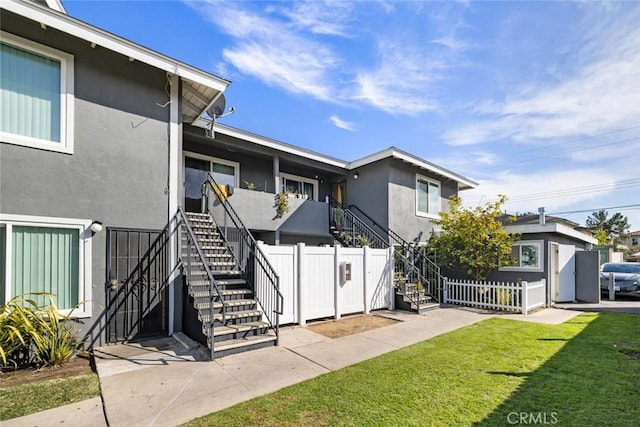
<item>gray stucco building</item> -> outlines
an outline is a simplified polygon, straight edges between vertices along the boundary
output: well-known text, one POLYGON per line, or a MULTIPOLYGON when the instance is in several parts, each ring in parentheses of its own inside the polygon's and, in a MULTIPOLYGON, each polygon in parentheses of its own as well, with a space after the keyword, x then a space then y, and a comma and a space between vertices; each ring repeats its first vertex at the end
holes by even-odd
POLYGON ((426 240, 439 213, 447 208, 447 197, 477 185, 473 181, 393 147, 355 161, 345 161, 213 122, 206 112, 221 96, 231 82, 143 47, 68 16, 57 0, 37 2, 10 0, 2 2, 2 113, 0 140, 0 303, 25 292, 44 291, 56 294, 60 310, 75 309, 73 315, 90 345, 133 338, 138 332, 170 334, 183 329, 185 304, 196 295, 183 292, 184 280, 177 266, 184 268, 184 240, 166 233, 179 210, 201 212, 203 182, 211 177, 231 189, 228 200, 255 238, 271 244, 333 244, 335 237, 330 228, 330 204, 336 201, 345 209, 350 209, 379 234, 392 230, 406 240, 426 240), (274 205, 277 193, 288 196, 288 211, 279 218, 274 205), (131 295, 122 295, 122 285, 131 286, 131 295))

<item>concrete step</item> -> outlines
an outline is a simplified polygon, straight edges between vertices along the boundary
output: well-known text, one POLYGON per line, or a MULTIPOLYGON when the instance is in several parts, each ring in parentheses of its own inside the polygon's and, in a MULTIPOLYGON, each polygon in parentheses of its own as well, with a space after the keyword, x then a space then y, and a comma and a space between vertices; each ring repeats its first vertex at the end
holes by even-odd
POLYGON ((436 309, 440 307, 440 304, 436 302, 432 302, 430 303, 424 304, 420 304, 420 306, 419 311, 412 303, 412 308, 420 314, 423 314, 429 311, 435 310, 436 309))
POLYGON ((277 338, 273 332, 260 335, 250 336, 243 338, 222 341, 214 344, 214 358, 222 357, 233 354, 265 347, 273 346, 277 343, 277 338))
MULTIPOLYGON (((231 301, 235 299, 246 299, 245 297, 253 294, 252 290, 245 288, 240 289, 221 289, 220 293, 222 297, 225 301, 231 301)), ((195 298, 209 298, 208 283, 205 290, 192 290, 191 295, 195 298)), ((219 296, 216 293, 215 297, 219 296)))
MULTIPOLYGON (((247 283, 245 279, 235 278, 236 279, 230 278, 221 278, 215 280, 218 286, 241 285, 246 285, 247 283)), ((209 280, 191 280, 189 284, 193 287, 209 286, 209 280)))
POLYGON ((254 332, 262 330, 266 330, 269 326, 269 324, 265 322, 258 321, 254 322, 248 322, 234 325, 220 326, 214 328, 214 336, 217 337, 225 335, 233 335, 244 334, 248 332, 254 332))
MULTIPOLYGON (((214 302, 213 306, 214 314, 221 314, 223 306, 227 309, 227 314, 237 312, 251 310, 255 310, 258 302, 254 299, 230 299, 223 302, 214 302)), ((194 304, 197 309, 205 311, 208 310, 210 305, 208 296, 203 298, 195 298, 194 304)))
MULTIPOLYGON (((207 264, 210 267, 231 267, 235 266, 235 261, 208 261, 207 264)), ((183 259, 183 265, 187 267, 195 266, 196 267, 200 267, 204 264, 200 259, 196 259, 190 258, 189 260, 183 259)))
MULTIPOLYGON (((225 321, 233 324, 244 323, 253 321, 255 320, 248 320, 255 317, 261 318, 263 313, 260 310, 255 309, 251 310, 247 310, 232 312, 227 312, 225 316, 225 321)), ((200 314, 202 322, 208 324, 210 317, 206 310, 202 310, 200 314)), ((218 322, 222 322, 223 316, 220 312, 219 314, 214 314, 214 320, 218 322)), ((222 326, 229 326, 229 324, 226 324, 222 326)))
POLYGON ((196 212, 185 212, 186 216, 189 218, 205 217, 209 218, 209 214, 208 213, 196 212))

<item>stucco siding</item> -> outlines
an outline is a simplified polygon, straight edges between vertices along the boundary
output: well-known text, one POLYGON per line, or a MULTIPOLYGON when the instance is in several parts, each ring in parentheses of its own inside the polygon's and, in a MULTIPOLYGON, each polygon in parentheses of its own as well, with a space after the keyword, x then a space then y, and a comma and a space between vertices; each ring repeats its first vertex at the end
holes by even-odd
MULTIPOLYGON (((3 30, 74 55, 75 104, 74 109, 74 154, 65 154, 8 144, 0 143, 0 212, 14 214, 100 220, 106 228, 112 226, 151 229, 161 229, 167 221, 168 209, 167 183, 168 177, 168 107, 159 107, 156 103, 163 104, 169 100, 165 88, 167 81, 164 73, 141 63, 131 62, 125 57, 79 40, 51 29, 43 30, 38 24, 5 13, 2 22, 3 30)), ((103 310, 105 289, 106 233, 101 231, 92 238, 92 293, 94 318, 103 310)), ((94 319, 87 319, 84 326, 89 326, 94 319)))
POLYGON ((434 227, 433 219, 416 215, 416 173, 440 183, 440 211, 448 211, 448 198, 452 195, 457 193, 457 186, 455 182, 449 180, 442 182, 440 178, 420 169, 394 159, 389 164, 389 227, 406 240, 411 241, 419 236, 422 231, 421 241, 427 241, 434 227))
POLYGON ((389 189, 389 159, 384 159, 351 171, 346 180, 347 205, 355 205, 383 227, 388 227, 389 221, 389 211, 388 207, 389 189), (358 179, 352 178, 357 171, 358 179))

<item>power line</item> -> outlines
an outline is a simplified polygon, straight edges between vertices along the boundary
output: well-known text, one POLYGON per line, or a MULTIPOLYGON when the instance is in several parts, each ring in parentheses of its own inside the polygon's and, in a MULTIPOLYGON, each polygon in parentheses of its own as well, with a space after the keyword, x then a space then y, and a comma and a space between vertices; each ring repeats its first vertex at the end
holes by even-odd
POLYGON ((526 150, 522 150, 514 152, 508 154, 519 154, 534 151, 546 149, 556 146, 563 145, 590 139, 611 135, 613 134, 640 128, 640 124, 629 128, 625 128, 590 136, 575 138, 570 140, 557 143, 553 144, 549 144, 544 146, 532 148, 526 150))
MULTIPOLYGON (((596 193, 608 190, 618 190, 636 187, 640 186, 640 178, 633 178, 633 179, 618 181, 612 183, 591 185, 589 186, 574 187, 551 191, 526 194, 507 199, 507 203, 513 203, 531 201, 542 199, 555 198, 583 194, 596 193)), ((490 201, 497 201, 497 198, 490 199, 490 201)))
POLYGON ((640 141, 640 137, 628 138, 630 139, 616 141, 595 145, 582 148, 575 148, 570 150, 557 152, 546 156, 536 157, 518 160, 509 160, 510 165, 511 164, 525 163, 527 162, 539 160, 556 157, 556 156, 571 153, 585 151, 589 150, 617 144, 624 143, 637 140, 640 141))
POLYGON ((640 186, 640 179, 634 179, 630 180, 620 181, 606 184, 598 184, 589 186, 575 187, 552 191, 527 194, 513 197, 508 199, 509 202, 518 202, 542 199, 547 198, 554 198, 572 195, 595 193, 607 190, 612 190, 625 189, 640 186))
POLYGON ((564 214, 577 213, 594 212, 602 210, 609 210, 613 209, 622 210, 635 210, 635 208, 640 208, 640 204, 635 204, 633 205, 627 205, 608 207, 596 208, 592 209, 580 210, 569 211, 549 213, 549 215, 555 215, 564 214))

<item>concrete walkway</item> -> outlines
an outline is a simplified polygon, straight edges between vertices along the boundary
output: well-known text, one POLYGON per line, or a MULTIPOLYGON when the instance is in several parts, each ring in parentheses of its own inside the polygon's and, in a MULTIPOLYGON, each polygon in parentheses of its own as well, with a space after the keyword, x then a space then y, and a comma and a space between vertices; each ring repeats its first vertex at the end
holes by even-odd
MULTIPOLYGON (((183 335, 136 344, 123 344, 94 349, 104 406, 96 405, 96 399, 3 422, 2 426, 45 426, 63 423, 68 426, 84 425, 135 426, 173 426, 285 387, 478 322, 497 314, 457 308, 440 308, 422 315, 400 312, 375 312, 402 321, 392 325, 332 340, 302 327, 282 328, 280 346, 261 349, 229 356, 210 361, 183 335)), ((581 311, 546 309, 528 316, 516 315, 500 315, 505 318, 555 324, 561 323, 577 315, 581 311)))

